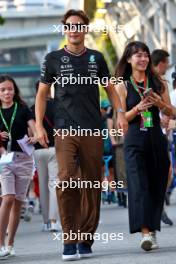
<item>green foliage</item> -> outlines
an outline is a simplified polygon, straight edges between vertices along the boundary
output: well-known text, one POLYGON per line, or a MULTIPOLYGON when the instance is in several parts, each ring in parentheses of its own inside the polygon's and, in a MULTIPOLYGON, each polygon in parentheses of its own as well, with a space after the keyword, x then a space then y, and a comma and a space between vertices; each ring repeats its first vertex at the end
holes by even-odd
POLYGON ((100 102, 104 100, 108 99, 107 94, 103 86, 99 85, 100 101, 100 102))
POLYGON ((0 25, 3 25, 5 23, 5 19, 0 15, 0 25))
POLYGON ((109 57, 109 58, 114 66, 115 66, 117 62, 117 58, 115 50, 109 37, 108 36, 105 40, 105 47, 108 53, 109 57))
POLYGON ((92 19, 93 18, 96 11, 96 0, 91 0, 87 1, 84 1, 84 9, 89 18, 92 19))
POLYGON ((66 37, 64 37, 61 41, 59 45, 59 48, 63 48, 67 43, 66 37))
POLYGON ((117 58, 115 50, 108 35, 102 34, 100 35, 94 35, 94 39, 98 48, 99 51, 103 53, 108 65, 112 75, 113 73, 114 75, 114 69, 116 65, 117 61, 117 58))

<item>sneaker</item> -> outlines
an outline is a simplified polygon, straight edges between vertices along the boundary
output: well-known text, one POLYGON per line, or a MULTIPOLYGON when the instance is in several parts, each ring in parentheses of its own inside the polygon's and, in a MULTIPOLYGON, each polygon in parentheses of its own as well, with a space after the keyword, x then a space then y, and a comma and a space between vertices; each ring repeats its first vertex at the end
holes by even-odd
POLYGON ((7 248, 8 252, 9 250, 10 256, 16 256, 16 252, 15 251, 14 246, 8 246, 7 248))
POLYGON ((152 236, 151 238, 150 234, 144 234, 141 241, 141 248, 146 251, 148 251, 152 249, 152 236))
POLYGON ((58 222, 57 220, 57 222, 53 223, 55 222, 51 222, 50 232, 56 232, 61 231, 61 227, 58 222))
POLYGON ((166 224, 172 226, 173 224, 172 220, 167 216, 167 214, 165 210, 163 210, 161 218, 161 221, 166 224))
POLYGON ((159 248, 158 244, 157 243, 156 232, 150 232, 150 235, 152 239, 152 249, 154 250, 159 248))
POLYGON ((93 256, 92 250, 90 245, 88 243, 84 242, 78 244, 79 257, 82 258, 88 258, 93 256))
POLYGON ((0 248, 0 259, 5 259, 10 256, 10 253, 4 246, 0 248))
POLYGON ((29 222, 31 221, 34 210, 34 208, 31 204, 30 206, 28 206, 25 213, 23 217, 24 221, 29 222))
POLYGON ((51 224, 49 223, 45 224, 43 224, 42 228, 42 232, 49 232, 51 227, 51 224))
POLYGON ((64 248, 62 256, 62 260, 67 261, 75 260, 79 259, 79 257, 77 253, 77 251, 76 244, 64 244, 64 248))

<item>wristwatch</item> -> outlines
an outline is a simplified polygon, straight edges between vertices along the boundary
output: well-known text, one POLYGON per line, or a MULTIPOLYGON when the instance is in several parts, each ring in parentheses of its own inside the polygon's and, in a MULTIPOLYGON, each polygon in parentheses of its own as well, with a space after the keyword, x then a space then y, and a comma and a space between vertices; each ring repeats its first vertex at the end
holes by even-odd
POLYGON ((120 113, 125 113, 125 111, 121 108, 117 108, 119 109, 116 109, 117 114, 120 113))

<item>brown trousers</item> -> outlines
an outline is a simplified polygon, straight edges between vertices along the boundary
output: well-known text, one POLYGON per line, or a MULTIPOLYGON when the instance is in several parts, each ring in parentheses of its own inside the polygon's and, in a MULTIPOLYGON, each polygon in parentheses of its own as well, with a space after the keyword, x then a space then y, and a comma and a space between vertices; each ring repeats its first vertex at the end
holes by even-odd
MULTIPOLYGON (((59 166, 59 172, 58 176, 60 185, 64 181, 70 182, 70 178, 76 181, 79 177, 81 181, 90 181, 92 182, 97 181, 101 182, 101 172, 103 149, 102 137, 93 136, 68 136, 63 139, 58 135, 55 139, 55 143, 57 159, 59 166)), ((63 233, 69 234, 70 230, 76 234, 79 233, 89 233, 94 234, 98 225, 99 220, 101 196, 101 188, 67 188, 63 190, 59 186, 56 190, 63 233)), ((73 241, 70 237, 63 243, 76 243, 85 241, 91 245, 93 242, 92 235, 90 238, 86 238, 78 242, 79 238, 73 241)))

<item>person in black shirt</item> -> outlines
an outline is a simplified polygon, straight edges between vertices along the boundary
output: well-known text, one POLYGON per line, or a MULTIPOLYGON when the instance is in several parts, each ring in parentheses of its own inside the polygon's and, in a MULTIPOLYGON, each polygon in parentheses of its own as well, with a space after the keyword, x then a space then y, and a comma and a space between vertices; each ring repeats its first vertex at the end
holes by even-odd
POLYGON ((55 141, 56 153, 59 166, 59 185, 57 189, 57 194, 63 233, 67 234, 67 239, 64 237, 64 250, 62 256, 63 260, 70 260, 78 258, 77 251, 77 243, 80 257, 87 257, 92 255, 91 247, 93 243, 93 235, 98 225, 100 208, 101 193, 101 189, 92 188, 81 190, 69 187, 62 190, 61 187, 63 182, 70 183, 71 178, 75 181, 79 179, 93 182, 97 181, 101 182, 102 143, 102 139, 101 135, 94 136, 90 133, 96 129, 101 130, 101 117, 99 101, 99 93, 98 84, 94 81, 98 78, 102 80, 103 77, 107 79, 105 87, 106 91, 112 102, 113 107, 118 113, 117 126, 126 132, 128 125, 121 107, 119 98, 110 80, 110 75, 105 61, 102 54, 98 51, 86 48, 84 42, 86 30, 79 30, 80 25, 89 25, 89 19, 83 11, 79 10, 69 10, 65 15, 63 21, 64 26, 67 26, 66 35, 69 43, 62 49, 47 54, 42 68, 40 85, 36 100, 36 124, 39 143, 45 147, 48 147, 48 142, 47 134, 43 126, 43 120, 46 104, 45 99, 52 83, 54 83, 55 91, 55 129, 63 133, 65 130, 76 129, 78 135, 74 136, 70 134, 64 138, 60 135, 55 136, 55 141), (89 234, 86 236, 82 236, 82 240, 77 238, 73 241, 70 236, 70 232, 77 234, 80 229, 80 234, 89 234), (85 130, 81 137, 78 134, 79 129, 89 129, 89 133, 86 137, 85 130), (70 27, 73 25, 78 28, 75 32, 71 32, 70 27))
MULTIPOLYGON (((0 258, 4 258, 7 256, 15 254, 14 247, 14 239, 20 219, 21 207, 25 200, 28 188, 31 180, 33 168, 33 158, 24 153, 16 141, 27 135, 29 126, 35 136, 35 124, 32 113, 20 97, 18 88, 14 80, 10 76, 4 75, 0 75, 0 134, 3 145, 7 152, 13 154, 13 158, 11 162, 3 166, 0 179, 2 191, 2 201, 0 209, 0 258), (8 225, 8 247, 5 249, 5 239, 7 228, 8 225)), ((28 137, 28 143, 36 143, 36 137, 28 137)))
MULTIPOLYGON (((46 103, 46 110, 44 118, 44 123, 43 123, 49 139, 48 149, 42 147, 39 143, 35 144, 35 149, 34 156, 38 174, 39 178, 40 201, 43 220, 43 226, 42 231, 59 231, 60 227, 58 221, 59 217, 58 212, 56 192, 54 187, 57 180, 58 167, 56 157, 54 145, 53 129, 54 127, 54 100, 48 97, 46 103)), ((35 104, 31 108, 35 116, 35 104)), ((38 89, 39 81, 36 85, 36 92, 38 89)))
POLYGON ((158 248, 156 240, 156 230, 160 231, 160 222, 167 184, 170 161, 168 156, 167 141, 161 130, 159 111, 169 116, 173 114, 172 106, 171 106, 167 87, 165 82, 160 79, 153 70, 151 63, 151 58, 149 49, 146 44, 139 41, 135 41, 129 43, 126 47, 117 67, 116 76, 124 76, 124 83, 117 85, 117 90, 122 102, 123 108, 126 112, 126 116, 129 123, 129 130, 125 137, 124 146, 125 160, 127 176, 129 209, 129 221, 131 233, 142 232, 141 248, 146 251, 158 248))

